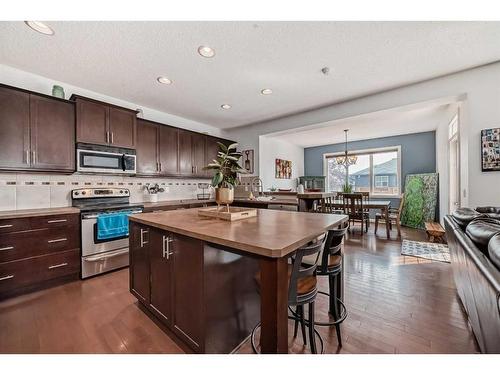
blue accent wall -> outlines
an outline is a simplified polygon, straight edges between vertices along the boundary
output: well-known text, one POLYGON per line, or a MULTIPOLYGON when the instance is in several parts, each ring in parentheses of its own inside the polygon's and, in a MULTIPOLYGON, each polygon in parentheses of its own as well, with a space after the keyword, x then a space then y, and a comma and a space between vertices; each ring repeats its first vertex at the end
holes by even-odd
MULTIPOLYGON (((350 151, 370 149, 394 146, 401 146, 401 167, 403 190, 406 174, 428 173, 432 173, 436 172, 436 149, 435 131, 430 132, 419 133, 350 142, 348 144, 348 150, 350 151)), ((327 145, 307 148, 304 149, 304 170, 306 177, 311 175, 318 176, 323 175, 323 154, 328 153, 343 152, 345 147, 344 143, 327 145)), ((399 199, 391 199, 391 207, 398 207, 399 203, 399 199)))

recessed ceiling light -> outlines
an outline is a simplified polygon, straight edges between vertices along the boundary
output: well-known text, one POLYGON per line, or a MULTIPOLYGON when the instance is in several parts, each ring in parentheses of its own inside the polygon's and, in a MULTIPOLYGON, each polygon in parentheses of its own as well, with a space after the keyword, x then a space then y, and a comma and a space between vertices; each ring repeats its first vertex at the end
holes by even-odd
POLYGON ((215 56, 215 51, 213 48, 206 46, 200 46, 198 49, 198 53, 202 56, 207 58, 211 58, 215 56))
POLYGON ((54 32, 50 27, 43 23, 39 21, 25 21, 25 24, 34 30, 40 33, 47 35, 54 35, 54 32))
POLYGON ((272 89, 268 88, 264 89, 262 89, 261 92, 261 94, 265 95, 269 95, 273 93, 272 89))
POLYGON ((222 106, 221 104, 221 108, 226 110, 231 108, 231 105, 227 104, 223 104, 222 106))
POLYGON ((166 84, 169 85, 173 82, 168 78, 163 76, 161 76, 157 78, 157 81, 162 84, 166 84))

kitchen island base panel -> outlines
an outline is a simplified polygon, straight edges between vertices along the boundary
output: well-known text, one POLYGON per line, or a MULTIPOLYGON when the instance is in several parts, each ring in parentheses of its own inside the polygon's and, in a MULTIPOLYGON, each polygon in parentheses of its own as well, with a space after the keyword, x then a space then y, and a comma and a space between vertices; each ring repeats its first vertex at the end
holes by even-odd
POLYGON ((254 278, 259 269, 259 261, 253 257, 244 256, 238 251, 192 238, 136 223, 131 222, 131 263, 130 267, 131 279, 131 292, 137 297, 142 309, 148 310, 150 316, 154 316, 153 321, 171 336, 175 336, 195 353, 230 353, 248 337, 252 329, 260 320, 260 299, 254 278), (146 282, 150 288, 145 287, 146 282))

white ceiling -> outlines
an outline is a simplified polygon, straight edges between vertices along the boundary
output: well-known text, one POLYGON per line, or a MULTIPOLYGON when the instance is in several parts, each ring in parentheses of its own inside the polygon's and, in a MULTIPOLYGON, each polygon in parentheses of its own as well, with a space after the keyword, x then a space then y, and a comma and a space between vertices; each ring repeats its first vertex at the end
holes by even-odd
POLYGON ((34 32, 22 22, 0 22, 0 63, 134 103, 222 128, 229 128, 270 119, 487 63, 500 59, 500 22, 47 22, 56 32, 51 38, 34 32), (216 49, 216 56, 209 60, 196 54, 199 45, 208 45, 216 49), (162 74, 174 81, 170 86, 157 84, 156 79, 162 74), (272 88, 275 94, 266 96, 259 94, 262 88, 272 88), (320 71, 323 66, 330 66, 330 75, 324 76, 320 71), (232 104, 230 111, 219 108, 222 103, 232 104))
POLYGON ((438 126, 450 121, 456 107, 451 104, 431 106, 422 108, 412 109, 397 108, 329 122, 317 125, 300 130, 296 129, 292 131, 270 136, 302 147, 311 147, 332 144, 344 143, 345 139, 344 129, 349 129, 348 137, 348 141, 355 141, 423 132, 436 130, 438 126))

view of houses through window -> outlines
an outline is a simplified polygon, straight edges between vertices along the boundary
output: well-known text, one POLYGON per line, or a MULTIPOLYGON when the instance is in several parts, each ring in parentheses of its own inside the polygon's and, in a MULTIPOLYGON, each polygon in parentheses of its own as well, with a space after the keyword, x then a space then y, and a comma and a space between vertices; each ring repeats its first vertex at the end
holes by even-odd
MULTIPOLYGON (((400 191, 399 164, 398 160, 399 154, 398 149, 383 149, 357 153, 351 151, 349 155, 356 155, 356 163, 348 167, 349 182, 354 192, 368 192, 374 195, 398 195, 400 191)), ((340 155, 337 154, 333 155, 326 155, 325 159, 327 170, 327 191, 342 191, 345 184, 346 176, 345 166, 337 164, 335 157, 340 155)))

